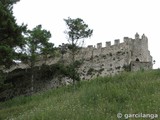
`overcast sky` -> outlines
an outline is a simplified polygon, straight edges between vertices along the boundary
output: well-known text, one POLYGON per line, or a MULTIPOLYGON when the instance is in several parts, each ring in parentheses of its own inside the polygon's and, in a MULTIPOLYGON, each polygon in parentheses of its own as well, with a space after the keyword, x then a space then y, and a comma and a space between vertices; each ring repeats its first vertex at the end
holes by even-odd
POLYGON ((41 23, 43 28, 49 30, 52 34, 51 41, 57 46, 63 43, 67 43, 67 41, 64 32, 67 28, 63 19, 68 17, 75 18, 79 18, 83 19, 85 23, 89 25, 89 29, 90 28, 94 30, 93 35, 90 39, 85 39, 85 45, 95 45, 101 41, 104 47, 106 41, 110 41, 114 44, 114 39, 120 39, 123 43, 123 37, 130 37, 134 38, 135 33, 138 32, 140 36, 144 33, 148 37, 149 41, 149 49, 154 60, 156 60, 156 65, 155 63, 154 68, 160 67, 160 53, 159 55, 160 43, 160 0, 19 0, 21 1, 14 5, 14 16, 16 17, 18 24, 24 23, 28 24, 28 28, 31 29, 41 23))

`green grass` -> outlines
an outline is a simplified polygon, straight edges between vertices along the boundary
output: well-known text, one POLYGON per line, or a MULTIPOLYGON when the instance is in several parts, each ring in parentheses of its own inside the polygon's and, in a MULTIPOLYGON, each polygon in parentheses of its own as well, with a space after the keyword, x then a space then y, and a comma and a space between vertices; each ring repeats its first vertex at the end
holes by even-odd
MULTIPOLYGON (((160 70, 153 70, 151 71, 140 72, 130 73, 125 73, 111 77, 100 77, 96 79, 79 83, 76 87, 76 89, 73 89, 73 86, 68 86, 56 89, 57 90, 50 90, 43 93, 39 93, 29 97, 18 97, 14 99, 4 102, 0 103, 0 120, 60 120, 117 120, 117 113, 128 114, 137 114, 141 113, 146 114, 159 114, 159 120, 160 118, 160 70)), ((145 118, 131 118, 128 120, 140 119, 144 120, 145 118)))

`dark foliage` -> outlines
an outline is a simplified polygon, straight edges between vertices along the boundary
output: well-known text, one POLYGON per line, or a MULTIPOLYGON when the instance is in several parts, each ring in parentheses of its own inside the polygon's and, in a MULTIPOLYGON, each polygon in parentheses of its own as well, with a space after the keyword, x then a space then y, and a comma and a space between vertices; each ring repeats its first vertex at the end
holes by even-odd
POLYGON ((16 53, 15 48, 18 47, 22 47, 24 44, 25 43, 23 39, 22 32, 25 32, 26 28, 26 27, 23 23, 21 26, 17 25, 15 17, 13 15, 13 10, 12 12, 13 5, 19 0, 1 0, 0 3, 0 36, 0 65, 3 65, 8 68, 12 65, 14 59, 16 59, 18 54, 16 53))

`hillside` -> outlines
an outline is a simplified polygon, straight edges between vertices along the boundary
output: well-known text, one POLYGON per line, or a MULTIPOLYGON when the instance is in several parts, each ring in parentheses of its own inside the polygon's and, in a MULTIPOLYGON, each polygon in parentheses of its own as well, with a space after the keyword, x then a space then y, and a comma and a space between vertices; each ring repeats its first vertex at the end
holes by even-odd
POLYGON ((50 90, 46 92, 37 94, 29 97, 18 97, 8 101, 0 103, 0 120, 8 119, 13 120, 117 120, 117 113, 122 113, 122 118, 133 117, 130 119, 142 119, 142 117, 150 119, 160 117, 160 74, 160 70, 154 70, 150 71, 129 73, 125 73, 111 77, 100 77, 96 79, 85 82, 82 82, 75 86, 76 87, 70 86, 63 87, 55 90, 50 90), (130 113, 133 116, 129 116, 130 113), (139 114, 135 116, 133 114, 139 114))

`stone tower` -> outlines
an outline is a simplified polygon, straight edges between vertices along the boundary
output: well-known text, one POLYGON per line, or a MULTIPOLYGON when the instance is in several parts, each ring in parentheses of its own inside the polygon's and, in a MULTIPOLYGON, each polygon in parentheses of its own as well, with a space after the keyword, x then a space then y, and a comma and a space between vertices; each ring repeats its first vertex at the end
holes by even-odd
POLYGON ((134 61, 147 62, 151 62, 152 60, 152 58, 148 49, 148 38, 143 34, 141 38, 140 39, 138 33, 136 33, 135 38, 136 39, 132 39, 129 44, 131 55, 130 61, 134 61))

